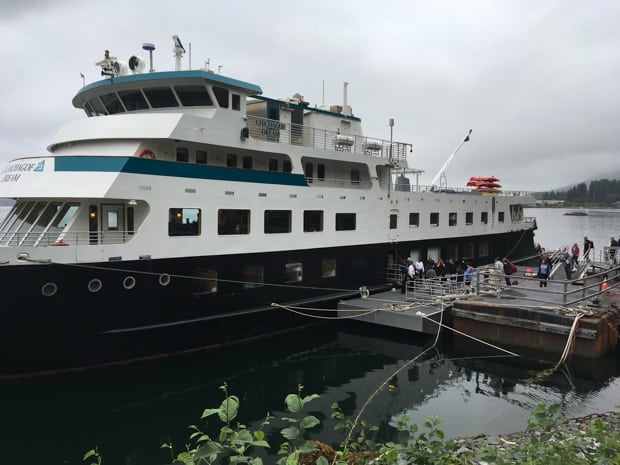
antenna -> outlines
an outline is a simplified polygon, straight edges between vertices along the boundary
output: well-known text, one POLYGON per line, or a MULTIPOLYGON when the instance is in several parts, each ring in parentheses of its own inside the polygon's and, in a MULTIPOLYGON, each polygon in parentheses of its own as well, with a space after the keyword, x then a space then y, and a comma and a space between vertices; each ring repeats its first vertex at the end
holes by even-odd
POLYGON ((155 49, 155 45, 151 43, 143 43, 142 47, 144 51, 149 51, 150 65, 149 73, 150 72, 151 73, 155 71, 153 67, 153 52, 155 49))
POLYGON ((218 65, 218 74, 221 74, 221 70, 223 67, 223 65, 218 65))
POLYGON ((83 87, 85 86, 85 76, 84 74, 80 72, 80 75, 82 79, 83 87))
POLYGON ((178 71, 181 69, 181 59, 183 55, 186 51, 182 44, 178 35, 173 35, 172 38, 175 45, 173 49, 175 60, 175 70, 178 71))

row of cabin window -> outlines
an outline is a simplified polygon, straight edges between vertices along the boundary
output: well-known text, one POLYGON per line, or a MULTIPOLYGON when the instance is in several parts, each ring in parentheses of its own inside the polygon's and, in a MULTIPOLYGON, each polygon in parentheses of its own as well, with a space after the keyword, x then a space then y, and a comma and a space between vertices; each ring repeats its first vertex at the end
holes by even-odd
MULTIPOLYGON (((420 213, 409 213, 409 226, 420 227, 420 213)), ((439 212, 432 212, 430 215, 430 226, 439 226, 439 212)), ((457 212, 450 212, 448 216, 448 226, 457 226, 457 212)), ((472 225, 474 220, 474 212, 465 212, 465 225, 472 225)), ((390 229, 397 229, 397 214, 390 214, 390 229)), ((481 212, 480 222, 483 224, 488 224, 488 212, 481 212)), ((503 223, 505 217, 504 212, 498 212, 498 222, 503 223)))
MULTIPOLYGON (((206 85, 180 85, 172 87, 153 87, 138 89, 121 90, 98 96, 91 99, 85 104, 84 108, 88 116, 94 116, 160 108, 183 107, 209 107, 214 105, 208 89, 206 85)), ((213 85, 211 89, 220 108, 231 108, 237 111, 241 110, 241 98, 239 94, 230 93, 228 89, 213 85)))
MULTIPOLYGON (((216 267, 194 270, 194 277, 197 278, 194 282, 194 294, 201 295, 217 293, 219 280, 218 275, 218 271, 216 267)), ((264 267, 262 263, 248 264, 241 267, 242 275, 241 280, 244 289, 260 288, 264 286, 264 267)), ((284 281, 287 283, 295 283, 303 281, 303 263, 299 262, 285 263, 284 272, 284 281)), ((334 258, 323 258, 321 261, 321 278, 332 278, 337 276, 337 260, 334 258)))
MULTIPOLYGON (((239 168, 239 158, 241 158, 241 168, 250 170, 253 169, 253 156, 245 156, 239 157, 235 154, 226 154, 226 167, 231 168, 239 168)), ((176 162, 190 163, 190 152, 188 148, 182 147, 177 147, 176 152, 176 162)), ((195 164, 208 164, 207 151, 201 150, 195 150, 195 164)), ((268 170, 275 172, 279 171, 279 164, 280 160, 273 158, 268 160, 268 170)), ((282 160, 282 171, 289 173, 292 171, 292 166, 290 160, 282 160)))
MULTIPOLYGON (((201 234, 201 208, 170 208, 169 213, 169 236, 196 236, 201 234)), ((219 209, 218 214, 218 226, 217 231, 218 235, 250 234, 250 210, 242 209, 219 209)), ((264 210, 264 234, 292 233, 292 210, 264 210)), ((323 217, 325 212, 317 210, 305 210, 303 218, 303 232, 318 232, 323 231, 324 224, 323 217)), ((356 229, 356 213, 335 213, 335 231, 351 231, 356 229)))

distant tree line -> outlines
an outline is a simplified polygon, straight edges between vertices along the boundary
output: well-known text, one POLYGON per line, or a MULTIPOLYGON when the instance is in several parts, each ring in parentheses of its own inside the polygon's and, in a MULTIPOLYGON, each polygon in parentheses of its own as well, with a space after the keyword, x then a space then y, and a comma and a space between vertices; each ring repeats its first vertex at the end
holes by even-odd
POLYGON ((620 180, 616 180, 600 179, 602 180, 591 181, 588 186, 586 183, 580 183, 570 189, 562 191, 551 191, 542 193, 542 200, 562 200, 570 204, 580 204, 609 206, 617 204, 620 204, 620 180))

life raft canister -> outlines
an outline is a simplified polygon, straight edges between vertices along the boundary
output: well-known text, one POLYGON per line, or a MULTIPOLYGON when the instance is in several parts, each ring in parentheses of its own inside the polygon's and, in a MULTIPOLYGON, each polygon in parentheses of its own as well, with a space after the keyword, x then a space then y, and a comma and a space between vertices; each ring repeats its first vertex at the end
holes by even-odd
POLYGON ((155 154, 152 150, 148 149, 142 149, 137 155, 137 157, 141 158, 145 158, 156 159, 155 154))

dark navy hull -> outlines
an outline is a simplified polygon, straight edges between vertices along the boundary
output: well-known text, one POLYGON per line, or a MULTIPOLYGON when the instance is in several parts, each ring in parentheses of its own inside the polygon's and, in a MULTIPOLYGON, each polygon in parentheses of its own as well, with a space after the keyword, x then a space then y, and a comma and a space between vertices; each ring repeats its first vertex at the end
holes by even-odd
POLYGON ((74 265, 48 264, 30 264, 0 267, 0 294, 4 300, 0 330, 0 375, 71 369, 158 356, 236 343, 248 338, 261 337, 296 326, 317 323, 316 319, 270 305, 298 303, 317 308, 335 308, 337 300, 358 294, 359 287, 379 288, 387 285, 386 266, 390 259, 406 256, 415 246, 423 257, 427 247, 439 247, 485 239, 489 244, 488 255, 474 261, 487 264, 495 256, 525 257, 534 254, 533 230, 526 230, 496 236, 391 244, 383 244, 257 254, 111 262, 74 265), (258 263, 263 267, 263 286, 249 286, 241 271, 245 265, 258 263), (198 270, 217 269, 217 292, 205 292, 204 277, 198 270), (303 263, 303 279, 293 283, 284 271, 287 263, 303 263), (335 276, 323 277, 322 260, 327 257, 337 262, 335 276))

